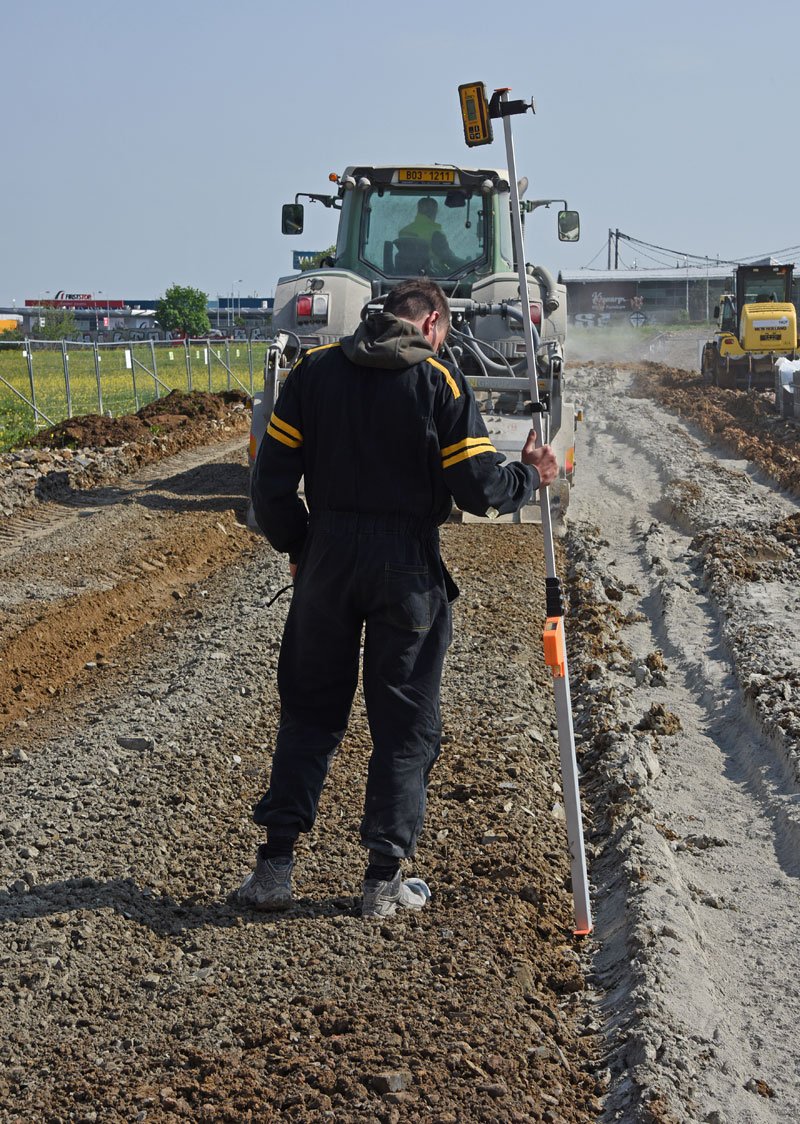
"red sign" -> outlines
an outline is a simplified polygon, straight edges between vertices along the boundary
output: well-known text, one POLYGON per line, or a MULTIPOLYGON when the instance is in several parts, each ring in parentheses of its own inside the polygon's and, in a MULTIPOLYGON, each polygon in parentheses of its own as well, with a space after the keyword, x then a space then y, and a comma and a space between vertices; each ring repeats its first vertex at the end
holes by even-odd
POLYGON ((94 299, 90 296, 84 297, 71 295, 63 298, 50 299, 25 299, 25 307, 36 307, 66 309, 104 310, 121 310, 127 307, 123 299, 110 300, 100 299, 94 299))

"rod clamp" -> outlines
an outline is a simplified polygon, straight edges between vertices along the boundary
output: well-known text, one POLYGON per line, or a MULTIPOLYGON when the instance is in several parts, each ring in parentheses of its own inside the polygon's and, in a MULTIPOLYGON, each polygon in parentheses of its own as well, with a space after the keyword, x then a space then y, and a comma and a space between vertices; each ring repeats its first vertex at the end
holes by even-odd
POLYGON ((519 100, 509 101, 502 99, 502 95, 508 92, 508 88, 501 88, 494 91, 489 103, 489 118, 500 118, 525 113, 530 109, 535 115, 535 102, 533 98, 528 101, 519 100))

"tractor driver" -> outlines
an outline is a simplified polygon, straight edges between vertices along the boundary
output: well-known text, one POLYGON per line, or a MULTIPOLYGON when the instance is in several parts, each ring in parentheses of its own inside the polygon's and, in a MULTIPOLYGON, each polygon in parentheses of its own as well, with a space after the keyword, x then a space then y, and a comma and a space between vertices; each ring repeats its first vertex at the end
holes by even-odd
POLYGON ((438 209, 437 200, 428 196, 418 199, 417 213, 413 221, 400 230, 398 236, 398 261, 401 262, 408 254, 408 246, 403 244, 405 240, 416 240, 430 263, 430 271, 436 275, 449 273, 464 263, 453 254, 441 225, 436 220, 438 209))

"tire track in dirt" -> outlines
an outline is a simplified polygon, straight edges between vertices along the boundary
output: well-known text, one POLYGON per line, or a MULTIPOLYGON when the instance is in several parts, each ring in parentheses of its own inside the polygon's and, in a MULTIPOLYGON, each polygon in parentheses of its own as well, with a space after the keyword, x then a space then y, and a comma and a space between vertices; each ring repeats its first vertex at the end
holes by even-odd
MULTIPOLYGON (((139 471, 136 475, 92 491, 66 495, 60 503, 42 504, 11 520, 14 536, 4 543, 4 556, 0 562, 0 730, 25 719, 70 685, 113 670, 116 651, 146 626, 186 611, 184 600, 211 577, 252 549, 255 540, 244 527, 246 485, 245 456, 241 436, 209 447, 189 448, 139 471)), ((198 437, 205 437, 205 425, 198 426, 198 437)))

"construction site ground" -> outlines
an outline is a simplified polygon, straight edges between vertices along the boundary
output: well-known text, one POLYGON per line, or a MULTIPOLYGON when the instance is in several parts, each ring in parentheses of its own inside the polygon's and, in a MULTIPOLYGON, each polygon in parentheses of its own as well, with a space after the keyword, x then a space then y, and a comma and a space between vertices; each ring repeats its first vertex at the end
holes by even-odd
POLYGON ((41 447, 3 458, 0 545, 0 1121, 497 1121, 789 1124, 799 1115, 800 956, 795 927, 800 869, 800 546, 800 436, 771 410, 770 395, 711 389, 696 375, 696 341, 685 333, 622 353, 595 333, 568 371, 568 388, 584 413, 577 444, 578 472, 558 561, 568 592, 567 634, 595 928, 590 938, 575 937, 551 680, 540 655, 544 608, 541 530, 537 525, 447 524, 442 551, 461 588, 443 691, 444 749, 432 777, 426 830, 408 871, 426 878, 434 894, 427 909, 374 924, 358 915, 364 855, 357 840, 369 739, 361 698, 326 786, 317 825, 298 850, 295 906, 284 915, 259 915, 237 905, 234 895, 261 838, 249 812, 266 785, 278 710, 274 671, 290 592, 286 561, 246 527, 246 418, 239 402, 193 416, 186 403, 143 430, 130 422, 118 438, 87 423, 65 439, 75 445, 94 431, 96 446, 54 467, 41 447))

